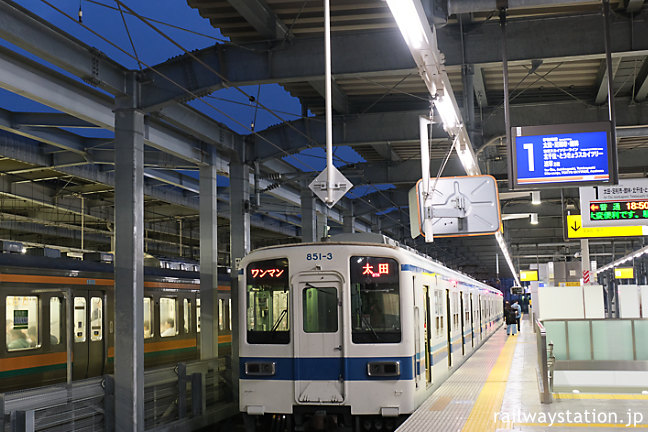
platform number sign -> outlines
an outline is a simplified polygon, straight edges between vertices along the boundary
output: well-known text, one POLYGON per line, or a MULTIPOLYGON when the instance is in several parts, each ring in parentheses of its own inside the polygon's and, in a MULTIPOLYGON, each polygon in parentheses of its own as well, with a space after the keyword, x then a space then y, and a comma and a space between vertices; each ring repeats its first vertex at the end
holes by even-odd
POLYGON ((27 329, 28 327, 28 310, 14 310, 13 328, 16 329, 27 329))
POLYGON ((565 183, 576 185, 587 184, 602 184, 610 182, 616 175, 613 169, 612 157, 613 151, 610 144, 609 123, 601 123, 521 127, 512 128, 512 149, 513 154, 511 171, 513 186, 519 189, 531 189, 541 187, 559 187, 565 183))

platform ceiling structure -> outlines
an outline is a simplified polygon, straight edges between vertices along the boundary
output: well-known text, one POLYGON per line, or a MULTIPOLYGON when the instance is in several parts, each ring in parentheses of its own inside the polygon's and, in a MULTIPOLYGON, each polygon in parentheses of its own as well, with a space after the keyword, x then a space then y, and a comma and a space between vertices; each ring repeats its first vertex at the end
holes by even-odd
MULTIPOLYGON (((321 1, 249 0, 187 0, 187 8, 194 8, 230 41, 183 54, 133 72, 142 88, 138 107, 146 113, 145 153, 145 223, 147 248, 151 253, 196 258, 199 251, 198 179, 190 174, 213 159, 221 175, 229 175, 229 160, 236 159, 251 167, 251 196, 244 206, 251 213, 252 247, 300 240, 302 233, 302 194, 315 174, 288 163, 284 157, 324 145, 324 72, 323 7, 321 1), (187 103, 226 88, 277 83, 302 103, 304 117, 250 133, 238 134, 187 103)), ((13 45, 0 49, 0 87, 53 108, 53 113, 0 111, 0 168, 2 172, 0 237, 29 242, 79 247, 83 226, 85 249, 110 250, 114 209, 114 138, 87 138, 84 129, 114 130, 113 99, 123 92, 129 69, 10 0, 0 3, 0 37, 13 45)), ((379 231, 424 251, 451 266, 481 278, 494 278, 498 246, 493 236, 435 240, 431 245, 409 238, 407 192, 420 177, 418 117, 430 113, 429 94, 384 0, 332 0, 332 65, 334 80, 334 146, 349 146, 365 160, 339 168, 357 186, 365 186, 366 195, 344 199, 328 212, 320 202, 316 210, 326 214, 333 233, 347 229, 379 231)), ((507 196, 507 158, 504 133, 501 37, 496 1, 479 0, 429 1, 423 1, 430 23, 437 25, 439 46, 465 119, 475 118, 469 127, 482 172, 493 175, 499 181, 502 214, 539 213, 539 225, 530 225, 528 218, 504 221, 505 234, 516 266, 572 258, 581 244, 564 240, 563 219, 566 211, 578 212, 578 188, 542 190, 542 205, 533 207, 528 196, 507 196)), ((608 119, 603 28, 600 1, 509 0, 507 28, 512 126, 607 120, 608 119)), ((648 155, 648 8, 642 0, 612 1, 612 45, 620 176, 646 176, 648 155)), ((642 238, 591 241, 591 256, 603 264, 644 242, 642 238)), ((230 188, 219 187, 219 262, 228 263, 230 188)), ((432 136, 431 167, 435 175, 452 143, 440 126, 435 125, 432 136)), ((452 155, 442 175, 464 175, 459 159, 452 155)), ((120 2, 125 13, 137 15, 137 2, 120 2)), ((511 275, 500 259, 501 276, 511 275)))

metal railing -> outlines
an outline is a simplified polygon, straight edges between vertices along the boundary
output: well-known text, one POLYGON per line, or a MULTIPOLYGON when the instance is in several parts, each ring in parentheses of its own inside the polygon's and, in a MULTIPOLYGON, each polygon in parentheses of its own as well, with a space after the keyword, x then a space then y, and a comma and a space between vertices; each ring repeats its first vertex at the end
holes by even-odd
MULTIPOLYGON (((224 358, 186 363, 180 363, 175 366, 145 371, 144 398, 145 430, 190 430, 205 427, 232 416, 238 412, 238 407, 233 401, 231 384, 228 380, 229 371, 225 365, 224 358)), ((113 375, 100 377, 63 384, 0 394, 0 431, 27 432, 43 430, 52 431, 65 431, 83 429, 98 431, 114 431, 114 408, 115 394, 113 375)))
POLYGON ((550 369, 548 359, 546 335, 546 330, 540 321, 536 319, 534 322, 534 330, 536 335, 538 359, 538 367, 537 372, 541 403, 549 404, 553 402, 553 398, 551 386, 550 369))

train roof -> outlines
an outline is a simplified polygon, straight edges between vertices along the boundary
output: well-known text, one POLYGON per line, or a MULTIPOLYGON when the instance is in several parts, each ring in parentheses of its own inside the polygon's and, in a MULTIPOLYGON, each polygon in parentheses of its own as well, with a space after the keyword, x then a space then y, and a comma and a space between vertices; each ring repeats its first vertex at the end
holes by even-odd
MULTIPOLYGON (((57 258, 38 256, 34 256, 12 253, 0 253, 0 267, 9 268, 30 268, 54 270, 71 270, 98 273, 114 273, 114 266, 110 263, 87 261, 63 257, 57 258)), ((144 276, 163 277, 172 277, 182 279, 197 279, 201 276, 198 272, 166 269, 162 268, 144 266, 144 276)), ((6 268, 1 271, 7 272, 6 268)))
POLYGON ((451 269, 447 267, 441 262, 408 246, 401 243, 384 235, 375 233, 363 232, 361 233, 345 233, 336 235, 329 238, 325 241, 319 242, 294 243, 270 246, 258 249, 252 252, 290 247, 300 247, 312 245, 322 245, 326 244, 343 245, 349 244, 386 247, 394 249, 399 249, 425 260, 429 261, 438 266, 451 273, 459 280, 478 285, 481 289, 486 289, 496 294, 502 295, 502 292, 496 288, 479 281, 460 271, 451 269))

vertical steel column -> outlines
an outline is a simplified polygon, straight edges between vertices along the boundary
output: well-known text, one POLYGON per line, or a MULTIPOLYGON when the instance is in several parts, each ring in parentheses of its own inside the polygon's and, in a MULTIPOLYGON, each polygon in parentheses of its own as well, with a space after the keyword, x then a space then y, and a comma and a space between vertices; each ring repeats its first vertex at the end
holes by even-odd
POLYGON ((602 5, 604 21, 604 43, 606 54, 607 87, 608 97, 608 108, 609 120, 611 124, 611 131, 610 138, 612 147, 611 149, 612 157, 611 178, 614 184, 618 184, 618 157, 617 148, 616 125, 616 121, 614 101, 614 94, 613 83, 614 77, 612 68, 611 47, 610 22, 610 5, 609 0, 602 0, 602 5))
POLYGON ((115 284, 115 395, 115 426, 117 431, 144 431, 144 367, 143 290, 143 207, 144 114, 136 109, 137 101, 133 95, 138 94, 137 85, 133 76, 129 82, 128 96, 117 98, 115 106, 115 242, 116 252, 114 272, 115 284))
POLYGON ((344 209, 343 216, 343 233, 354 233, 354 226, 355 220, 353 203, 351 201, 348 208, 344 209))
POLYGON ((251 244, 250 235, 250 216, 249 211, 250 179, 250 167, 241 162, 232 159, 230 166, 230 245, 232 285, 231 290, 232 307, 230 312, 232 317, 232 376, 233 396, 238 400, 239 362, 238 348, 239 324, 239 304, 238 293, 239 289, 238 268, 239 261, 250 251, 251 244))
POLYGON ((316 241, 317 236, 316 232, 317 220, 315 199, 311 190, 305 184, 302 188, 300 197, 301 205, 301 232, 302 242, 311 242, 316 241))
MULTIPOLYGON (((508 153, 509 158, 513 158, 513 151, 511 135, 510 110, 509 89, 508 61, 507 54, 506 25, 506 20, 507 12, 505 7, 501 7, 499 13, 502 38, 501 50, 502 54, 503 80, 504 104, 504 111, 505 129, 508 153)), ((509 189, 513 191, 513 182, 514 182, 512 170, 513 163, 508 163, 508 179, 509 189)))
POLYGON ((200 189, 200 278, 201 318, 200 351, 201 359, 208 359, 218 357, 218 305, 217 294, 218 286, 217 219, 217 170, 211 157, 208 165, 200 167, 199 185, 200 189))

